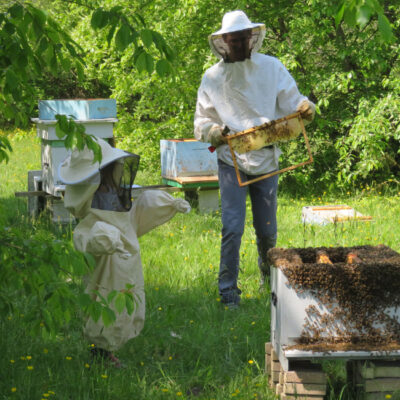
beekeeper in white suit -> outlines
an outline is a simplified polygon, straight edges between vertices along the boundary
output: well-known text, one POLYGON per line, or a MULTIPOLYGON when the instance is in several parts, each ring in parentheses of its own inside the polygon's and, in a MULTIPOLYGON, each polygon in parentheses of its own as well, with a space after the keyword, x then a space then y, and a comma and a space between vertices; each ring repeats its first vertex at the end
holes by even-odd
POLYGON ((144 191, 136 200, 131 201, 130 191, 138 166, 138 156, 110 146, 107 142, 101 139, 96 139, 102 150, 102 162, 93 163, 94 153, 86 148, 82 151, 74 150, 71 154, 59 167, 59 177, 66 185, 64 201, 65 207, 80 221, 73 232, 73 239, 76 249, 93 255, 97 265, 87 280, 86 292, 94 299, 98 299, 97 291, 105 298, 111 290, 123 291, 132 284, 132 293, 135 300, 135 308, 131 316, 125 311, 121 313, 115 311, 116 321, 110 326, 105 327, 100 318, 97 322, 89 318, 84 329, 85 336, 90 343, 95 345, 92 353, 110 361, 118 368, 120 363, 113 353, 130 339, 138 335, 143 328, 145 317, 145 301, 144 284, 138 237, 169 220, 178 212, 186 213, 190 211, 190 206, 185 200, 173 197, 165 192, 157 190, 144 191))
MULTIPOLYGON (((299 111, 307 123, 314 118, 315 105, 300 93, 294 80, 284 66, 278 59, 257 52, 260 48, 266 32, 265 24, 259 23, 252 23, 243 11, 237 10, 225 14, 222 21, 222 28, 208 37, 212 52, 221 60, 205 72, 199 88, 194 123, 194 133, 197 140, 210 143, 216 148, 218 156, 218 168, 222 215, 222 233, 220 267, 218 282, 221 302, 233 308, 239 305, 241 292, 237 285, 239 266, 239 253, 242 235, 244 230, 247 192, 249 192, 252 204, 253 222, 256 234, 259 258, 258 262, 261 274, 261 284, 269 273, 268 261, 266 255, 268 249, 276 246, 277 230, 276 218, 278 175, 246 186, 239 187, 229 147, 224 136, 224 130, 232 134, 245 130, 299 111)), ((278 162, 281 151, 277 146, 272 145, 261 149, 241 154, 235 154, 243 182, 279 169, 278 162)))

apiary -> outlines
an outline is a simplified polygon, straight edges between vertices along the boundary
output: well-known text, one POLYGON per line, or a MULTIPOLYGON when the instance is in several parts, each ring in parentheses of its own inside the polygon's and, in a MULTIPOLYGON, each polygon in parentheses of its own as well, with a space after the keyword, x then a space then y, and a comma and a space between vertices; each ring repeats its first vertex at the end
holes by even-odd
POLYGON ((277 354, 283 369, 287 370, 291 361, 300 359, 325 358, 343 358, 376 359, 390 356, 400 358, 400 254, 385 245, 367 246, 324 248, 271 249, 268 253, 271 264, 271 333, 272 347, 277 354))

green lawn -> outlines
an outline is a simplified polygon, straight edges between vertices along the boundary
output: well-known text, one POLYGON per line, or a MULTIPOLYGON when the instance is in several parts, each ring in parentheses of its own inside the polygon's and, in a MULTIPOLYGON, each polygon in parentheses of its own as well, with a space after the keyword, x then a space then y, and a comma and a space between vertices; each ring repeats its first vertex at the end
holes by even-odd
MULTIPOLYGON (((117 354, 126 365, 126 369, 116 370, 106 365, 90 365, 89 345, 81 336, 81 319, 78 312, 55 338, 29 335, 28 327, 30 306, 24 297, 15 300, 26 312, 3 312, 0 329, 0 399, 189 399, 275 399, 274 395, 268 387, 268 378, 264 373, 265 356, 264 345, 270 338, 269 290, 259 291, 256 247, 249 203, 249 211, 241 251, 242 256, 240 286, 243 292, 241 307, 237 310, 226 310, 219 301, 217 284, 221 222, 219 214, 200 215, 194 210, 186 215, 180 215, 140 239, 146 286, 146 323, 141 335, 124 346, 117 354)), ((280 193, 278 216, 279 232, 278 247, 378 245, 382 243, 400 252, 400 203, 398 194, 380 193, 370 188, 360 189, 357 194, 336 198, 327 193, 317 198, 312 197, 294 199, 280 193), (321 226, 304 225, 301 221, 301 210, 304 205, 347 204, 362 213, 373 217, 373 222, 351 222, 321 226)), ((10 226, 26 226, 33 232, 42 231, 61 241, 71 241, 71 228, 52 226, 43 218, 31 223, 26 215, 26 200, 14 197, 14 192, 26 190, 27 170, 40 169, 40 144, 32 131, 29 135, 14 135, 12 142, 14 150, 7 165, 0 165, 0 230, 10 226)), ((140 173, 136 183, 144 185, 158 183, 158 174, 140 173)), ((327 367, 337 380, 341 378, 340 368, 327 367)), ((337 393, 329 393, 329 399, 336 399, 337 393)), ((342 388, 343 382, 336 383, 330 386, 342 388)))

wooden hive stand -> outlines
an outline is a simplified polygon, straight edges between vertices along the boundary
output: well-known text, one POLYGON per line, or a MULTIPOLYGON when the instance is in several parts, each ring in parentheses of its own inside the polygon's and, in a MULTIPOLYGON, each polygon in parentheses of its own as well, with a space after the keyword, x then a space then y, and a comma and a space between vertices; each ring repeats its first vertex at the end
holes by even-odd
POLYGON ((375 360, 373 361, 359 360, 350 362, 349 361, 348 370, 352 379, 352 384, 355 386, 359 399, 366 400, 377 400, 391 398, 386 395, 393 395, 393 393, 400 390, 400 360, 375 360))
POLYGON ((266 359, 266 365, 265 370, 270 378, 269 383, 281 400, 323 400, 327 389, 327 380, 326 375, 323 371, 321 365, 305 361, 298 362, 292 365, 290 371, 285 371, 280 364, 278 356, 272 347, 271 343, 265 343, 266 359))

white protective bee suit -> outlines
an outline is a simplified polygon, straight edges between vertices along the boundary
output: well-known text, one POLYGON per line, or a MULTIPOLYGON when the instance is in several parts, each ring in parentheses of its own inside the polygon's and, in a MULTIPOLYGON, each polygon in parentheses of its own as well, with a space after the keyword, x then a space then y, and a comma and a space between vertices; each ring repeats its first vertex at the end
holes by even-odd
MULTIPOLYGON (((251 23, 243 12, 238 10, 225 14, 222 29, 209 36, 209 42, 212 52, 221 60, 205 71, 198 92, 197 103, 194 121, 194 134, 197 140, 208 142, 211 128, 228 126, 230 135, 294 113, 305 100, 315 109, 315 105, 299 92, 296 82, 284 66, 277 58, 263 54, 258 53, 266 33, 265 25, 261 23, 251 23), (251 28, 252 34, 250 41, 251 57, 241 62, 226 62, 227 46, 223 39, 224 33, 246 30, 251 28)), ((281 152, 277 145, 241 154, 235 154, 240 170, 249 175, 258 175, 265 174, 278 169, 278 163, 281 152)), ((223 144, 217 148, 218 159, 229 165, 234 166, 228 144, 223 144)))
POLYGON ((111 290, 121 291, 126 289, 126 284, 133 285, 132 292, 136 303, 134 311, 130 316, 126 311, 119 313, 115 310, 116 320, 111 326, 105 327, 100 318, 97 322, 89 318, 84 329, 84 334, 88 341, 105 350, 114 351, 139 334, 144 326, 145 314, 145 300, 144 283, 138 238, 158 226, 168 221, 178 212, 186 213, 190 211, 190 207, 186 201, 172 196, 160 190, 146 190, 134 201, 129 211, 111 211, 92 208, 93 197, 100 184, 99 169, 116 160, 122 160, 130 154, 114 148, 101 139, 96 139, 102 148, 103 159, 101 164, 92 164, 93 154, 90 150, 75 151, 59 166, 59 176, 66 185, 64 201, 65 206, 74 216, 80 220, 73 233, 73 241, 77 250, 90 253, 94 256, 96 263, 95 269, 86 280, 86 290, 96 301, 99 297, 93 291, 97 291, 105 298, 111 290))
MULTIPOLYGON (((233 134, 283 117, 298 111, 302 112, 304 106, 311 120, 315 109, 315 105, 299 92, 295 81, 279 59, 258 52, 266 33, 265 24, 251 22, 243 11, 237 10, 225 13, 221 29, 208 36, 212 52, 221 60, 205 71, 198 92, 194 123, 194 134, 196 139, 210 143, 216 148, 218 157, 218 170, 221 204, 222 232, 220 266, 218 284, 222 303, 234 308, 239 305, 241 291, 238 287, 241 239, 244 231, 246 211, 246 197, 248 192, 252 203, 253 223, 256 234, 262 285, 269 272, 267 251, 276 245, 277 237, 277 197, 278 175, 241 187, 238 183, 229 146, 222 138, 225 128, 229 128, 228 134, 233 134), (239 58, 234 51, 236 46, 233 40, 240 41, 245 52, 239 58)), ((235 154, 242 181, 246 181, 279 169, 279 158, 281 151, 277 145, 271 145, 260 149, 241 154, 235 154)))

